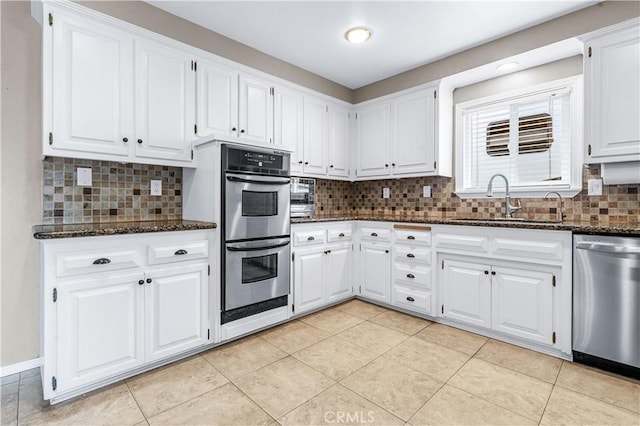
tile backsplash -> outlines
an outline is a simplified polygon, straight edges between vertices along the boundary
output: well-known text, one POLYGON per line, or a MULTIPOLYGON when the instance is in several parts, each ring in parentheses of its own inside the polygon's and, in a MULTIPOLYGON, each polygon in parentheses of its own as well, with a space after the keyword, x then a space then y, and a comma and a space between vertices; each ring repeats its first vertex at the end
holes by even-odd
POLYGON ((46 157, 43 161, 43 224, 89 223, 182 219, 182 168, 174 167, 76 159, 46 157), (77 167, 86 167, 92 169, 92 186, 77 186, 77 167), (150 196, 149 188, 151 179, 162 180, 162 196, 150 196))
MULTIPOLYGON (((353 183, 330 181, 318 179, 316 191, 317 196, 316 217, 381 217, 399 220, 407 219, 484 218, 504 215, 503 199, 498 196, 493 199, 461 199, 454 194, 455 187, 453 178, 437 177, 422 177, 418 178, 389 179, 357 182, 353 183), (431 185, 432 198, 422 198, 422 185, 431 185), (390 199, 382 199, 382 187, 389 187, 391 191, 390 199)), ((640 185, 604 185, 602 196, 587 196, 587 180, 600 177, 600 167, 583 168, 584 186, 582 192, 572 198, 563 198, 563 210, 568 221, 589 222, 593 224, 622 224, 635 225, 639 224, 640 185)), ((532 220, 555 220, 558 202, 555 198, 547 200, 540 198, 519 198, 523 208, 515 215, 532 220)))

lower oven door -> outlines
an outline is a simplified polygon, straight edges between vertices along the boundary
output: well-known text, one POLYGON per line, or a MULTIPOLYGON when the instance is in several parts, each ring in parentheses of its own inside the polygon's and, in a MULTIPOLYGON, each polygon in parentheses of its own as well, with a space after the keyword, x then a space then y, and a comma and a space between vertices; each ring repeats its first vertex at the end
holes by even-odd
POLYGON ((290 287, 290 277, 289 262, 291 249, 290 244, 290 238, 279 238, 245 242, 227 243, 225 249, 225 280, 224 311, 230 310, 283 296, 288 295, 290 287))

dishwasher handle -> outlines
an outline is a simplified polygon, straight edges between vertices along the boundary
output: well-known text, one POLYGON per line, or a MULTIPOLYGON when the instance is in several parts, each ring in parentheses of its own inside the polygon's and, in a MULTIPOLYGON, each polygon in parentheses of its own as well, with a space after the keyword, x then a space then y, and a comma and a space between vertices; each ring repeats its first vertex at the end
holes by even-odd
POLYGON ((592 242, 579 242, 575 244, 575 248, 581 250, 585 250, 615 254, 621 254, 640 255, 640 247, 611 244, 592 242))

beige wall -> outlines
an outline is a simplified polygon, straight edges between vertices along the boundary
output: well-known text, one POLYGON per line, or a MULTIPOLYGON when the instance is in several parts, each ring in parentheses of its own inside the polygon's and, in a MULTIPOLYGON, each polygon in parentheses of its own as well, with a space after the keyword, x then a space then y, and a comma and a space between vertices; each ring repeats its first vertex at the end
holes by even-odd
POLYGON ((463 102, 493 95, 503 92, 519 88, 543 83, 568 77, 583 74, 582 54, 550 63, 476 83, 471 85, 459 88, 454 91, 454 105, 463 102))
POLYGON ((640 15, 640 1, 606 1, 519 32, 462 52, 432 63, 408 71, 355 90, 353 96, 353 103, 361 102, 421 84, 436 80, 492 62, 544 46, 553 43, 581 35, 603 27, 624 21, 640 15))
POLYGON ((353 90, 293 65, 275 58, 245 45, 145 3, 138 1, 126 1, 112 0, 110 1, 78 1, 83 5, 98 11, 183 42, 251 67, 337 98, 350 102, 353 90))
POLYGON ((39 256, 38 245, 31 233, 31 226, 41 222, 42 207, 41 198, 42 168, 40 159, 41 111, 41 72, 40 26, 30 17, 30 3, 1 1, 1 64, 2 68, 1 85, 2 89, 1 170, 2 191, 1 214, 2 238, 1 243, 1 342, 0 363, 4 366, 38 357, 39 291, 39 256))

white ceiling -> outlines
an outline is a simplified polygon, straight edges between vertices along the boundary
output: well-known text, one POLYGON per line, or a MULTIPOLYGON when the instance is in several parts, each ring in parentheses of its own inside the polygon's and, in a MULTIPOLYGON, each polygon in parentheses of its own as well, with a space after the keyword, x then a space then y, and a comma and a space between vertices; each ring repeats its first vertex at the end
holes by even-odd
POLYGON ((481 1, 234 1, 150 0, 148 3, 261 51, 348 87, 354 89, 535 25, 596 3, 597 1, 574 0, 564 1, 481 1), (350 45, 344 38, 345 30, 355 26, 368 26, 374 34, 368 42, 360 45, 350 45))

